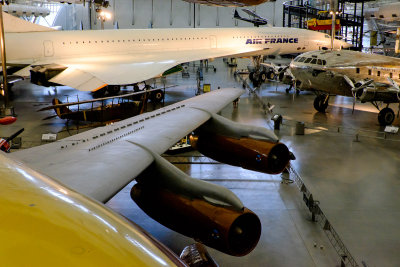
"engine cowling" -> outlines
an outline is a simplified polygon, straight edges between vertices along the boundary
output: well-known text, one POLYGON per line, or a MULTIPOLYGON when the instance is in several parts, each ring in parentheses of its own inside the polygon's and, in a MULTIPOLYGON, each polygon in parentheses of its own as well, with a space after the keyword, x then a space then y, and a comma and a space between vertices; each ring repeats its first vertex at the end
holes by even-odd
POLYGON ((247 208, 237 211, 229 208, 211 204, 204 199, 190 198, 162 188, 137 184, 131 189, 131 197, 135 202, 145 213, 158 222, 171 229, 184 235, 191 237, 200 242, 206 245, 233 256, 242 256, 247 254, 252 251, 257 244, 261 233, 261 225, 259 217, 247 208))
POLYGON ((292 159, 292 155, 285 144, 278 142, 278 137, 272 132, 262 127, 247 125, 234 122, 215 114, 211 114, 211 119, 197 130, 195 135, 190 136, 190 142, 192 146, 204 155, 220 162, 252 170, 270 174, 277 174, 282 172, 289 163, 289 160, 292 159))
POLYGON ((261 234, 261 224, 257 215, 243 205, 239 198, 232 192, 225 187, 190 177, 158 155, 153 155, 155 161, 135 179, 138 183, 131 189, 131 197, 142 210, 151 217, 168 228, 194 239, 206 245, 233 256, 243 256, 252 251, 257 244, 261 234))
POLYGON ((393 91, 377 90, 370 88, 365 88, 360 95, 357 95, 358 99, 362 102, 369 102, 376 101, 380 102, 381 101, 385 103, 397 103, 397 92, 393 91))
POLYGON ((199 134, 201 135, 189 137, 192 146, 204 155, 217 161, 251 170, 271 174, 278 174, 282 172, 288 164, 290 159, 290 153, 286 145, 263 140, 258 140, 250 138, 242 138, 238 139, 221 135, 211 134, 199 134))

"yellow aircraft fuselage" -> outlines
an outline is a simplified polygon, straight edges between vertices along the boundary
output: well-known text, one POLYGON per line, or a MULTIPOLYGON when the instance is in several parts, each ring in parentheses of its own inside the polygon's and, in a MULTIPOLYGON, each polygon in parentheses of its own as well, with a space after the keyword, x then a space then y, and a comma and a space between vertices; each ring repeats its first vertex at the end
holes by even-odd
POLYGON ((174 254, 153 239, 141 229, 98 202, 69 189, 52 179, 8 158, 5 153, 0 153, 0 211, 1 215, 0 226, 0 240, 1 266, 170 266, 183 265, 174 254))

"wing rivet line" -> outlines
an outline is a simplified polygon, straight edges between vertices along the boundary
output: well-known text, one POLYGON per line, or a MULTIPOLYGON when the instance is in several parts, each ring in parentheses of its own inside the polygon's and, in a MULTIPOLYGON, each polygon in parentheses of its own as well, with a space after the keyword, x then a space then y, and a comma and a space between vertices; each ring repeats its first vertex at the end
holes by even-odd
MULTIPOLYGON (((116 132, 123 129, 127 127, 129 127, 144 121, 155 117, 160 116, 169 112, 185 107, 185 105, 184 104, 179 106, 173 107, 169 109, 165 109, 162 111, 155 114, 153 114, 137 121, 132 122, 122 126, 118 127, 113 130, 110 130, 106 132, 101 133, 98 135, 92 136, 93 140, 111 133, 116 132)), ((91 148, 89 148, 89 152, 95 149, 115 141, 130 134, 134 133, 144 128, 144 126, 143 126, 131 131, 130 131, 119 136, 108 141, 95 146, 91 148)), ((79 144, 79 140, 78 142, 71 143, 73 147, 74 146, 79 144)), ((66 145, 64 145, 59 148, 63 149, 69 147, 66 145)), ((89 139, 85 139, 87 140, 82 140, 82 142, 89 142, 89 139)))
POLYGON ((121 135, 110 140, 106 141, 91 148, 89 148, 89 152, 90 151, 94 150, 103 146, 111 143, 120 139, 136 132, 140 130, 144 129, 144 126, 142 126, 140 127, 135 129, 131 131, 125 133, 121 135))

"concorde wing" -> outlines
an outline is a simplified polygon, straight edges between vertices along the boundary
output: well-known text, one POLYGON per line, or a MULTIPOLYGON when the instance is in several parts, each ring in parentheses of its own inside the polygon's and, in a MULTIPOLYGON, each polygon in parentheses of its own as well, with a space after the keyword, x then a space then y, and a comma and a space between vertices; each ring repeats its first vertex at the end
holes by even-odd
POLYGON ((136 53, 117 55, 90 56, 77 58, 51 59, 53 61, 48 61, 36 62, 35 65, 39 65, 54 64, 67 67, 64 71, 52 78, 50 81, 56 83, 72 87, 82 91, 91 91, 109 85, 123 85, 136 83, 144 81, 160 75, 165 71, 181 63, 204 59, 221 57, 234 55, 243 56, 247 56, 255 53, 259 54, 268 53, 268 49, 261 50, 256 47, 245 46, 238 48, 184 50, 176 52, 168 52, 136 53))
POLYGON ((34 169, 57 180, 80 193, 90 196, 102 202, 106 201, 132 180, 153 162, 153 157, 136 143, 160 155, 184 136, 188 134, 208 120, 212 113, 217 112, 244 92, 240 89, 221 89, 151 112, 118 122, 107 126, 94 129, 48 144, 11 153, 11 157, 27 164, 34 169))

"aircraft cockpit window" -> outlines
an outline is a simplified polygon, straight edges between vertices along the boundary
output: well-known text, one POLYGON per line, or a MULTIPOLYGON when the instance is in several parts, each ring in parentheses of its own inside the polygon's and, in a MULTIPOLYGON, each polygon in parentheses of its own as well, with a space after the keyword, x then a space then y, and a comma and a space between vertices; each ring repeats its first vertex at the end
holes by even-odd
POLYGON ((315 59, 311 59, 313 60, 309 63, 312 64, 316 64, 317 63, 317 59, 313 58, 315 59))
POLYGON ((305 57, 301 57, 298 61, 299 62, 304 62, 306 58, 305 57))
POLYGON ((323 60, 323 65, 326 65, 327 64, 326 60, 323 60))
POLYGON ((317 62, 318 65, 322 65, 322 60, 320 59, 318 59, 317 62))
POLYGON ((313 58, 308 58, 303 62, 305 63, 309 63, 312 59, 313 58))

